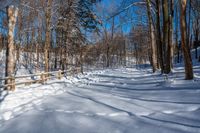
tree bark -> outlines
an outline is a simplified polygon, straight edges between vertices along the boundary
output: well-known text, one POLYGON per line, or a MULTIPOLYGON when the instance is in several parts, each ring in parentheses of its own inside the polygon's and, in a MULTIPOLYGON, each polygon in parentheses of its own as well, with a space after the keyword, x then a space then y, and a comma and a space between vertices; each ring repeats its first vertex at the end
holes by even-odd
POLYGON ((188 20, 188 24, 187 28, 188 26, 187 31, 187 43, 190 47, 190 29, 191 25, 190 27, 191 19, 191 0, 189 0, 189 9, 188 20))
POLYGON ((170 0, 170 7, 169 22, 169 34, 168 38, 169 36, 168 41, 168 55, 167 60, 168 58, 167 65, 168 63, 167 68, 167 72, 171 72, 171 70, 173 66, 173 57, 174 53, 173 40, 173 27, 174 13, 174 0, 170 0))
POLYGON ((198 17, 196 21, 195 32, 195 58, 198 59, 198 48, 197 43, 199 39, 199 22, 198 17))
POLYGON ((185 79, 188 80, 193 79, 194 75, 193 77, 193 71, 192 62, 191 55, 189 49, 189 45, 187 43, 187 33, 186 18, 186 14, 187 0, 181 0, 180 3, 180 8, 181 12, 180 19, 180 28, 181 32, 182 48, 184 57, 185 69, 185 79))
POLYGON ((164 71, 163 55, 163 49, 162 42, 161 38, 162 38, 161 34, 160 21, 160 0, 156 0, 156 22, 157 36, 157 41, 158 53, 158 57, 159 65, 161 69, 162 74, 164 71))
POLYGON ((168 0, 164 0, 162 1, 163 15, 163 42, 164 50, 163 48, 164 52, 164 74, 165 72, 167 74, 171 72, 171 68, 170 55, 171 55, 169 40, 169 17, 170 19, 169 14, 169 9, 168 0))
POLYGON ((177 63, 180 63, 180 44, 178 38, 179 40, 178 35, 178 17, 179 19, 178 14, 178 7, 176 7, 176 12, 175 10, 176 15, 174 16, 176 16, 175 21, 175 25, 176 23, 175 28, 175 33, 176 43, 176 47, 177 59, 177 63))
MULTIPOLYGON (((14 31, 15 27, 18 14, 18 9, 13 6, 9 6, 7 9, 8 17, 8 40, 6 54, 6 69, 5 76, 8 77, 12 77, 14 76, 15 64, 15 58, 14 41, 14 31)), ((9 80, 6 80, 5 84, 11 84, 14 82, 12 82, 13 80, 11 79, 7 79, 9 80)), ((8 90, 12 90, 14 89, 13 86, 7 88, 8 90)))
POLYGON ((52 0, 48 0, 47 3, 47 9, 45 13, 46 20, 46 24, 45 39, 46 39, 45 42, 45 47, 44 52, 45 58, 44 56, 45 60, 45 72, 48 72, 49 70, 49 50, 50 46, 51 34, 51 28, 50 30, 51 22, 51 10, 52 0))
POLYGON ((151 5, 150 0, 146 0, 147 4, 147 11, 148 19, 149 27, 150 35, 151 49, 151 56, 152 66, 153 72, 155 72, 157 68, 157 63, 156 48, 156 42, 155 33, 154 29, 153 22, 151 14, 151 5))

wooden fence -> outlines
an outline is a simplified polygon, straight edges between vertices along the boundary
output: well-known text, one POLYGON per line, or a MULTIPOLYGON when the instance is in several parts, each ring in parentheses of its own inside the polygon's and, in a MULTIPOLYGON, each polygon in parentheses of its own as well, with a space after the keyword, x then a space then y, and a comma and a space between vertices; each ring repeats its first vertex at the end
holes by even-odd
POLYGON ((46 81, 52 78, 61 79, 64 75, 71 76, 74 74, 77 74, 81 72, 81 68, 75 68, 77 69, 67 70, 61 71, 63 70, 48 72, 44 72, 33 74, 20 76, 16 76, 10 77, 0 78, 0 81, 4 81, 4 85, 1 85, 0 88, 4 88, 4 89, 13 91, 17 88, 15 87, 19 85, 24 85, 26 86, 37 83, 45 84, 46 81), (22 82, 17 82, 16 83, 17 79, 22 79, 26 80, 22 82), (8 84, 6 84, 6 80, 10 80, 10 83, 8 84), (23 79, 25 78, 31 78, 29 79, 23 79), (38 78, 35 78, 36 77, 38 78))

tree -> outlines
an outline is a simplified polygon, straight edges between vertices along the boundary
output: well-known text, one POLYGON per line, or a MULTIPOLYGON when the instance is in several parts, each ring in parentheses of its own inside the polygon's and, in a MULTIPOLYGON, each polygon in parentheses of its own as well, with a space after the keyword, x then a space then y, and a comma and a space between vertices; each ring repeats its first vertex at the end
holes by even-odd
POLYGON ((149 25, 150 38, 151 52, 152 59, 151 60, 152 64, 153 72, 155 72, 157 68, 157 60, 156 45, 155 30, 153 25, 153 21, 151 13, 151 5, 150 0, 146 0, 147 8, 148 19, 149 25))
MULTIPOLYGON (((6 71, 5 76, 8 77, 12 77, 14 76, 15 66, 15 59, 14 42, 14 31, 16 23, 18 13, 18 9, 13 6, 9 6, 7 9, 8 17, 8 22, 9 20, 8 24, 9 28, 8 29, 8 40, 6 54, 6 71)), ((7 79, 6 82, 6 84, 11 84, 13 83, 12 81, 14 80, 10 79, 7 79)), ((8 87, 7 89, 12 89, 10 90, 15 89, 11 87, 11 88, 8 87)))
POLYGON ((157 40, 158 54, 158 59, 159 65, 161 69, 162 74, 164 71, 163 55, 163 51, 162 38, 160 24, 160 0, 156 0, 156 24, 157 36, 157 40))
POLYGON ((180 24, 181 36, 182 48, 184 56, 185 72, 185 79, 188 80, 193 79, 194 75, 193 77, 193 74, 192 59, 191 58, 189 46, 187 43, 187 33, 186 18, 186 14, 187 0, 181 0, 180 3, 180 24))
POLYGON ((167 58, 167 65, 168 63, 166 70, 167 73, 171 72, 171 70, 173 66, 173 61, 172 63, 174 51, 173 42, 173 28, 174 28, 173 24, 174 20, 173 22, 174 18, 174 0, 170 0, 169 5, 170 5, 169 8, 169 34, 168 32, 169 36, 168 41, 167 58))
POLYGON ((163 17, 163 42, 164 58, 164 73, 168 74, 169 72, 170 74, 171 68, 170 55, 170 51, 169 36, 169 7, 168 0, 162 0, 163 17))
POLYGON ((45 65, 45 72, 48 72, 49 70, 49 51, 51 39, 50 36, 51 38, 51 21, 52 15, 51 17, 52 11, 51 13, 52 4, 52 0, 48 0, 47 3, 47 7, 45 13, 46 23, 45 38, 45 47, 44 51, 45 65))
POLYGON ((82 61, 81 56, 79 51, 81 51, 81 47, 80 45, 84 44, 86 41, 85 37, 87 32, 92 32, 98 30, 97 25, 99 24, 99 20, 94 12, 93 5, 98 1, 96 0, 61 0, 58 2, 60 6, 59 7, 58 13, 60 17, 58 18, 56 26, 55 25, 56 31, 56 37, 57 43, 58 43, 56 47, 59 47, 60 53, 60 64, 62 69, 66 69, 69 62, 73 63, 73 58, 78 58, 79 60, 79 65, 82 61), (73 56, 70 62, 70 57, 68 56, 73 56))

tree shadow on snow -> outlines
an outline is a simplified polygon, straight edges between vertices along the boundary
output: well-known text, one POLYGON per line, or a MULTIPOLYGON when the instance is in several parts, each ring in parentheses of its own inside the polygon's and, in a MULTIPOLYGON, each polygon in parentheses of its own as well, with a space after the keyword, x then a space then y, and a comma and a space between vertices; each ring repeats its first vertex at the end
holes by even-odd
POLYGON ((89 100, 95 102, 93 103, 97 103, 106 107, 113 109, 113 110, 122 112, 126 113, 130 116, 136 116, 134 114, 128 111, 121 109, 115 107, 105 103, 101 102, 90 97, 88 97, 76 94, 71 92, 67 92, 68 94, 81 98, 89 100))
POLYGON ((200 129, 200 126, 198 125, 194 125, 183 123, 172 121, 168 120, 164 120, 156 118, 154 118, 147 116, 143 116, 143 117, 148 119, 151 120, 161 122, 165 124, 168 123, 169 124, 173 124, 186 127, 192 128, 196 128, 200 129))
POLYGON ((6 97, 7 95, 8 97, 9 92, 8 94, 8 90, 7 92, 4 88, 0 88, 0 105, 2 101, 3 102, 6 97))

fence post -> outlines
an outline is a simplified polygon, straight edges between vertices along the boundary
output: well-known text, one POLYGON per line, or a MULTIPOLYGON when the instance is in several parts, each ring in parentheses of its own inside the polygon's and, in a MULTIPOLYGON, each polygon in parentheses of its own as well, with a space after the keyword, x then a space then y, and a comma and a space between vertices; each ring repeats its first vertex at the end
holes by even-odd
POLYGON ((44 84, 45 80, 45 76, 43 72, 41 74, 41 83, 44 84))
POLYGON ((60 80, 62 77, 62 71, 60 69, 58 72, 57 78, 60 80))
POLYGON ((78 68, 78 73, 82 73, 83 75, 83 67, 82 66, 78 68))
POLYGON ((15 91, 16 87, 15 82, 15 77, 13 75, 11 78, 11 88, 9 88, 13 91, 15 91))

